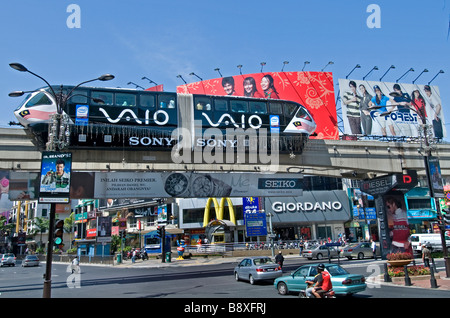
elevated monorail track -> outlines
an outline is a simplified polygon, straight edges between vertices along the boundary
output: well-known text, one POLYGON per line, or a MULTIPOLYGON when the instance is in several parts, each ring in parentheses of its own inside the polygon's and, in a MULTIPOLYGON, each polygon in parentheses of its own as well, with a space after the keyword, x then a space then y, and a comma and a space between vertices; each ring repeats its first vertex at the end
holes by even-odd
MULTIPOLYGON (((228 162, 223 158, 212 163, 208 163, 203 160, 189 160, 178 163, 174 162, 172 153, 168 151, 152 151, 140 150, 132 151, 117 147, 113 150, 95 149, 70 149, 73 155, 73 171, 183 171, 214 172, 280 172, 300 173, 323 176, 342 177, 354 179, 365 179, 392 173, 400 173, 405 169, 417 170, 419 175, 425 175, 424 162, 424 150, 420 142, 405 142, 369 140, 365 141, 339 140, 326 140, 310 139, 307 143, 301 154, 292 153, 280 154, 277 161, 272 160, 267 164, 249 162, 248 158, 241 158, 242 163, 228 162)), ((40 171, 41 153, 25 130, 20 128, 0 128, 0 170, 30 171, 40 171)), ((450 176, 450 144, 441 143, 432 146, 432 155, 440 159, 441 172, 443 176, 450 176)))

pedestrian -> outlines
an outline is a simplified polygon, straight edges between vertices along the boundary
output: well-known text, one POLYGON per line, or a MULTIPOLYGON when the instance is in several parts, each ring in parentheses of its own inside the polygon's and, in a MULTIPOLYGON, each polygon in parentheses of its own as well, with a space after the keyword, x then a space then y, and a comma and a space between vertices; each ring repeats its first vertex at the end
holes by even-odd
POLYGON ((136 251, 134 248, 132 254, 131 260, 132 258, 132 263, 135 263, 136 257, 136 251))
POLYGON ((430 267, 430 263, 429 261, 431 257, 431 252, 425 244, 422 249, 422 258, 425 267, 430 267))
POLYGON ((279 252, 275 258, 275 262, 280 265, 281 269, 282 268, 284 260, 284 258, 281 251, 279 251, 279 252))
POLYGON ((72 274, 76 272, 78 273, 79 271, 79 262, 77 257, 76 255, 72 261, 71 270, 72 270, 72 274))
POLYGON ((377 260, 376 249, 376 243, 372 238, 371 240, 371 246, 373 254, 374 260, 377 260))

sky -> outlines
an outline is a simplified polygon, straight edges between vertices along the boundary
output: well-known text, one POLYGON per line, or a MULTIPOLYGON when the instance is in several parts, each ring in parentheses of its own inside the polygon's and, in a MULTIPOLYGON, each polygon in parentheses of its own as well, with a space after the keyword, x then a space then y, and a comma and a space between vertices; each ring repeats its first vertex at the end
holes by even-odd
POLYGON ((394 82, 412 67, 415 71, 406 74, 399 83, 410 83, 418 77, 415 84, 426 84, 441 70, 445 71, 432 81, 432 85, 439 86, 445 119, 450 123, 450 44, 449 40, 450 0, 421 1, 417 0, 398 0, 394 1, 376 0, 326 0, 306 1, 302 0, 256 1, 166 0, 162 1, 144 0, 97 0, 93 1, 71 0, 22 0, 2 2, 0 13, 0 100, 2 112, 0 127, 9 127, 8 122, 16 121, 13 112, 23 98, 10 98, 7 93, 18 90, 33 90, 46 84, 29 73, 18 72, 9 67, 9 63, 19 62, 54 85, 74 85, 107 73, 113 74, 116 78, 109 82, 96 82, 96 86, 134 88, 130 81, 146 88, 152 86, 144 77, 164 86, 165 91, 173 92, 184 82, 176 75, 181 75, 189 83, 199 79, 188 74, 193 72, 204 79, 218 78, 219 74, 214 69, 219 68, 223 76, 239 75, 238 65, 243 65, 242 74, 260 72, 262 62, 266 62, 264 72, 280 72, 284 61, 288 61, 283 71, 327 71, 332 73, 336 95, 339 89, 338 78, 344 78, 359 63, 361 68, 355 69, 349 79, 361 80, 375 65, 380 69, 371 73, 365 80, 378 80, 392 64, 396 66, 384 76, 383 81, 394 82), (420 74, 426 68, 429 72, 420 74))

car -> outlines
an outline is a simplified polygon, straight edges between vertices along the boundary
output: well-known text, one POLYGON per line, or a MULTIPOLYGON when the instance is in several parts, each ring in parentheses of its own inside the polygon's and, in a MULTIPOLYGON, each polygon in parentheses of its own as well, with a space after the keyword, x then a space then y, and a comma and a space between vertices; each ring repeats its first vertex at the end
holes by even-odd
POLYGON ((302 257, 305 257, 311 260, 314 258, 320 260, 324 258, 328 258, 329 252, 331 258, 338 257, 339 251, 333 246, 320 245, 316 245, 302 251, 302 257))
POLYGON ((23 261, 22 262, 22 267, 33 266, 39 266, 39 258, 35 255, 27 255, 23 261))
MULTIPOLYGON (((373 253, 370 242, 359 242, 361 243, 357 243, 351 244, 343 248, 342 253, 342 257, 346 257, 350 260, 354 258, 361 260, 367 257, 372 258, 373 258, 373 253)), ((377 255, 379 255, 379 248, 377 248, 377 255)))
POLYGON ((6 265, 11 266, 15 266, 16 264, 16 258, 14 254, 12 253, 8 253, 6 254, 0 254, 0 266, 2 267, 6 265))
MULTIPOLYGON (((339 265, 330 263, 325 265, 325 270, 329 272, 331 276, 332 288, 336 295, 351 295, 366 290, 366 284, 364 275, 355 274, 351 274, 339 265)), ((274 280, 274 286, 278 291, 279 294, 284 295, 294 292, 298 293, 302 290, 306 290, 307 286, 306 281, 308 280, 312 281, 317 273, 317 266, 320 264, 308 264, 300 267, 294 271, 289 275, 282 276, 274 280)))
POLYGON ((269 280, 273 280, 277 278, 282 276, 282 268, 277 264, 269 257, 265 256, 253 257, 247 257, 240 261, 238 265, 234 269, 234 274, 236 281, 243 280, 249 281, 252 285, 258 281, 269 280))

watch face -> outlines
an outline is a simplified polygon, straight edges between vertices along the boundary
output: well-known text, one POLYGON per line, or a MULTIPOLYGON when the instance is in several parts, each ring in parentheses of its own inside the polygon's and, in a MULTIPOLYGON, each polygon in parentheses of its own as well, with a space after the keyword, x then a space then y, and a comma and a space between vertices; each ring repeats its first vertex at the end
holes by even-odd
POLYGON ((167 193, 173 196, 177 196, 185 192, 188 187, 188 179, 183 174, 177 173, 175 173, 168 176, 165 182, 165 189, 167 193))
POLYGON ((207 197, 211 194, 213 186, 211 179, 206 176, 199 176, 193 181, 192 186, 193 192, 195 196, 200 197, 207 197))

